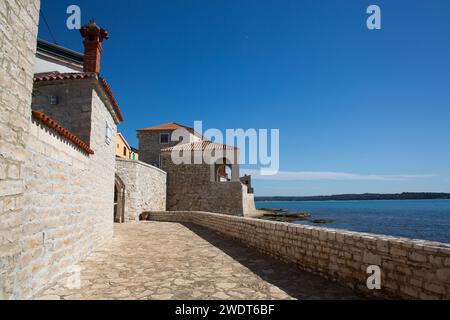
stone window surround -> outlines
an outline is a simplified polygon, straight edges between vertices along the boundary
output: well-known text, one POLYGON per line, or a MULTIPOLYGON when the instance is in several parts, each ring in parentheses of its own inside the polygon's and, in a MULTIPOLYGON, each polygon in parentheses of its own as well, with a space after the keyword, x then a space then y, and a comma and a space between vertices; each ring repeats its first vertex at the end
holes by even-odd
POLYGON ((160 133, 159 136, 159 143, 162 145, 169 144, 170 142, 170 133, 160 133), (163 141, 163 137, 167 137, 167 141, 163 141))

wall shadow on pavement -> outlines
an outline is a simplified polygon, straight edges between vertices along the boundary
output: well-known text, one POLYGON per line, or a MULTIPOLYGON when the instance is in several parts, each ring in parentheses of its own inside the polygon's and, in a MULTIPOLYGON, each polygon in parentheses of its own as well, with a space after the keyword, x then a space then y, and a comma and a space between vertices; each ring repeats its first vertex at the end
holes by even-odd
POLYGON ((365 299, 350 289, 316 275, 300 270, 294 263, 286 263, 259 252, 255 249, 244 244, 238 241, 224 236, 216 232, 192 223, 181 223, 187 228, 208 242, 215 247, 219 249, 261 278, 284 291, 293 298, 304 300, 319 300, 323 299, 334 300, 346 300, 365 299))

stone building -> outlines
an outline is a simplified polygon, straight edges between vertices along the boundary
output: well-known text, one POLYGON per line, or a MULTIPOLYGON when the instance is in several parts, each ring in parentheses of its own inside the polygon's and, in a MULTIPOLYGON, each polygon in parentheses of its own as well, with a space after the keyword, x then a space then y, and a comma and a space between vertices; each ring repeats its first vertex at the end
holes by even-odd
POLYGON ((40 40, 37 45, 36 39, 40 1, 9 0, 0 2, 0 32, 2 56, 0 79, 0 207, 2 218, 0 229, 0 299, 17 298, 29 298, 68 271, 90 252, 111 239, 113 233, 115 177, 116 168, 115 149, 117 126, 123 117, 109 85, 99 74, 103 40, 108 39, 108 33, 92 21, 80 30, 84 39, 85 53, 81 54, 40 40))
POLYGON ((39 0, 30 1, 20 0, 1 0, 0 5, 0 132, 0 213, 1 217, 0 230, 0 299, 4 299, 23 296, 18 293, 17 287, 21 281, 18 271, 23 268, 22 254, 24 247, 22 236, 24 229, 24 224, 28 219, 25 213, 26 208, 25 197, 25 165, 29 157, 28 147, 31 112, 31 95, 33 84, 33 72, 35 56, 37 29, 40 4, 39 0))
MULTIPOLYGON (((0 299, 24 299, 32 297, 72 269, 82 259, 99 246, 110 241, 113 234, 113 222, 137 221, 141 213, 147 211, 165 211, 167 203, 173 203, 173 197, 169 199, 167 189, 167 173, 147 163, 116 158, 117 125, 123 120, 123 116, 109 84, 99 75, 103 41, 109 38, 108 33, 92 21, 81 29, 85 50, 83 54, 40 40, 36 41, 40 0, 8 0, 0 2, 0 141, 0 257, 0 299)), ((142 130, 140 142, 147 162, 159 165, 161 147, 176 146, 170 142, 175 127, 183 127, 189 133, 182 143, 201 141, 201 136, 190 128, 172 124, 157 130, 142 130)), ((230 183, 227 187, 212 186, 217 204, 222 193, 237 208, 210 206, 211 211, 216 208, 234 214, 243 214, 241 206, 245 187, 235 177, 227 176, 225 168, 218 170, 223 180, 230 183)), ((205 201, 195 197, 195 208, 208 208, 205 201)), ((205 193, 205 199, 210 199, 211 194, 205 193)), ((185 179, 186 175, 180 175, 180 180, 185 179)))
POLYGON ((203 138, 201 134, 189 127, 174 123, 171 123, 138 130, 139 147, 141 160, 156 164, 167 173, 167 210, 172 211, 190 210, 195 211, 206 211, 236 215, 253 215, 256 211, 254 201, 253 189, 251 187, 251 176, 244 176, 242 182, 239 173, 239 150, 235 147, 214 143, 203 138), (179 156, 181 161, 175 161, 173 156, 179 156))
POLYGON ((188 143, 202 140, 202 136, 192 128, 174 122, 150 127, 136 130, 139 142, 140 160, 152 165, 160 167, 160 149, 170 147, 183 143, 188 143), (182 135, 182 139, 173 139, 174 134, 182 135))

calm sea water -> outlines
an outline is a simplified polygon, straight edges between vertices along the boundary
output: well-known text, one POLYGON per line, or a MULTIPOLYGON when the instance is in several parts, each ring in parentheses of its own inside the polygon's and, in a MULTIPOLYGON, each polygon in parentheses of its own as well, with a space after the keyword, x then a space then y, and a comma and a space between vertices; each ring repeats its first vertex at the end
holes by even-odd
MULTIPOLYGON (((335 222, 323 224, 317 226, 388 235, 406 237, 416 239, 422 239, 450 243, 450 200, 400 200, 368 201, 290 201, 256 202, 257 208, 280 208, 287 209, 291 212, 307 212, 312 214, 311 219, 335 219, 335 222)), ((307 221, 298 221, 294 223, 313 225, 307 221)))

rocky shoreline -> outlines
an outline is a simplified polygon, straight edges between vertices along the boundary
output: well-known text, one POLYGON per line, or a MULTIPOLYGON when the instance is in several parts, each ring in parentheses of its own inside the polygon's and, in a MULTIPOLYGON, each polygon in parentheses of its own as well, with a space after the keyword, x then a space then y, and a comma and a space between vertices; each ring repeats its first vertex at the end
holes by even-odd
POLYGON ((335 220, 331 219, 311 219, 311 214, 304 212, 290 212, 286 209, 276 208, 264 208, 257 210, 259 214, 255 215, 255 219, 256 218, 264 220, 284 222, 307 221, 316 224, 323 224, 335 222, 335 220))

